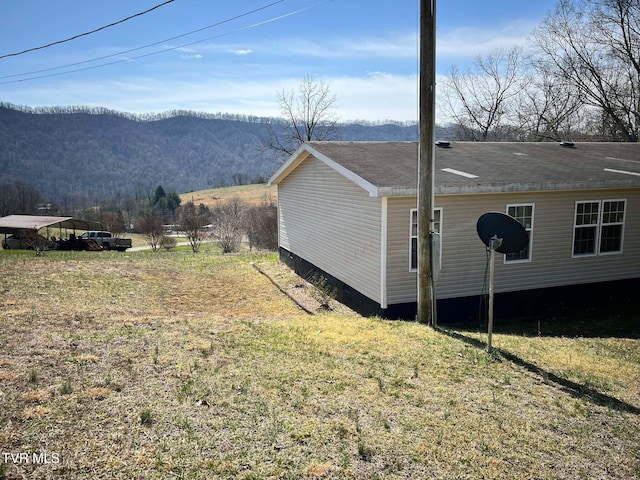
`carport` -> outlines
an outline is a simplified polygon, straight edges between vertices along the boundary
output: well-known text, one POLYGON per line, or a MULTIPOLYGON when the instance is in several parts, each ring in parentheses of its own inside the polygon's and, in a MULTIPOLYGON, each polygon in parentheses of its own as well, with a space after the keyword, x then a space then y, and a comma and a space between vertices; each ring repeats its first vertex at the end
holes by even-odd
POLYGON ((63 238, 63 228, 66 236, 67 230, 73 230, 74 234, 76 230, 103 230, 103 225, 98 222, 70 217, 46 216, 23 215, 11 215, 0 218, 0 234, 4 234, 3 246, 5 244, 7 235, 21 235, 21 232, 29 231, 35 234, 40 230, 46 228, 46 238, 50 239, 50 234, 54 234, 56 230, 58 238, 63 238))

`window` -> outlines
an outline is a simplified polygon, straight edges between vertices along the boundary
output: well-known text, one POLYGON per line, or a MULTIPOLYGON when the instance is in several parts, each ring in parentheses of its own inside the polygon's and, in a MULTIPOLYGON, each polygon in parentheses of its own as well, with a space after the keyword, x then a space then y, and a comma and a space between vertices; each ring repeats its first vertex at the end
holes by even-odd
POLYGON ((418 256, 418 226, 417 209, 412 209, 410 215, 410 271, 417 271, 418 261, 417 254, 418 256))
POLYGON ((603 201, 600 244, 600 253, 604 253, 621 252, 625 210, 625 200, 618 200, 616 201, 603 201))
POLYGON ((622 243, 626 200, 605 200, 601 201, 592 201, 576 202, 574 226, 573 256, 592 256, 596 255, 622 252, 622 243))
MULTIPOLYGON (((410 271, 417 271, 418 265, 418 220, 417 209, 412 209, 410 212, 410 271)), ((433 223, 433 235, 434 242, 432 254, 437 261, 436 266, 439 268, 441 264, 441 240, 442 208, 434 208, 433 223)))
POLYGON ((528 245, 522 250, 520 252, 505 254, 504 259, 504 263, 518 263, 531 261, 532 257, 533 224, 534 222, 534 204, 515 204, 511 205, 507 205, 507 214, 520 222, 527 232, 529 240, 528 245))

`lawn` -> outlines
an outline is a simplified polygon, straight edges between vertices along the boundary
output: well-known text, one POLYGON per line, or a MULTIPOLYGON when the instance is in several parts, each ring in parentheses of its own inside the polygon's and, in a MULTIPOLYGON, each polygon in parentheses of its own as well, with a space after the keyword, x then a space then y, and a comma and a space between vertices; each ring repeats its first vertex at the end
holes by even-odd
POLYGON ((211 250, 196 255, 184 252, 101 252, 48 252, 42 257, 0 253, 0 478, 77 479, 320 479, 483 478, 526 479, 628 479, 640 477, 640 344, 637 318, 626 319, 627 330, 612 336, 524 335, 512 329, 502 334, 497 324, 492 355, 483 350, 484 334, 462 329, 433 330, 417 323, 364 318, 341 309, 308 316, 249 263, 254 261, 281 283, 292 282, 272 255, 222 256, 211 250))

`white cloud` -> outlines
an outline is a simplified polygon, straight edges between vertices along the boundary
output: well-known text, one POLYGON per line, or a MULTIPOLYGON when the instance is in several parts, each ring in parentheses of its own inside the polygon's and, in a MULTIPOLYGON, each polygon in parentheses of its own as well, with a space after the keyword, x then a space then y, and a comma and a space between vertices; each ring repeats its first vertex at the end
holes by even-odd
MULTIPOLYGON (((20 94, 9 96, 6 100, 12 103, 31 106, 60 105, 78 105, 99 106, 131 113, 149 113, 178 109, 213 112, 223 112, 263 116, 280 116, 280 109, 277 98, 277 91, 296 88, 302 77, 292 77, 286 78, 224 78, 186 82, 139 77, 117 80, 99 80, 88 83, 84 82, 66 81, 49 87, 21 90, 20 94)), ((342 120, 415 120, 417 116, 417 81, 415 76, 404 76, 377 72, 360 77, 350 76, 321 78, 329 83, 331 90, 337 97, 337 113, 342 120)))
POLYGON ((418 42, 416 34, 399 34, 385 37, 354 37, 324 38, 318 41, 303 39, 291 39, 279 40, 272 44, 259 46, 261 51, 282 56, 289 56, 293 55, 320 58, 392 58, 396 59, 407 58, 415 58, 417 54, 418 42))
POLYGON ((527 49, 528 43, 528 38, 537 24, 518 21, 514 23, 497 26, 493 29, 470 27, 461 27, 446 31, 438 31, 436 48, 439 59, 472 59, 480 55, 485 55, 499 48, 509 48, 517 46, 527 49))
POLYGON ((381 72, 376 72, 365 77, 344 77, 328 79, 331 88, 337 98, 338 113, 343 120, 386 120, 411 121, 417 120, 418 84, 417 75, 398 75, 381 72))
POLYGON ((236 50, 232 50, 231 53, 233 53, 237 55, 248 55, 254 52, 250 49, 238 49, 236 50))

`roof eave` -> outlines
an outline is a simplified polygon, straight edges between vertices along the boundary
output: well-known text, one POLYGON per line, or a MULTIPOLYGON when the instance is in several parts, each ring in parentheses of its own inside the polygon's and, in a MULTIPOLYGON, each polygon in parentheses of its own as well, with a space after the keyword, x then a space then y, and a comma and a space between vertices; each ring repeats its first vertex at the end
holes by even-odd
POLYGON ((545 182, 511 183, 473 184, 451 185, 439 185, 435 187, 435 194, 445 195, 450 194, 500 193, 537 192, 562 191, 575 190, 598 190, 632 188, 640 188, 637 181, 628 180, 616 180, 614 181, 608 181, 558 182, 545 182))
MULTIPOLYGON (((438 195, 471 194, 491 194, 529 192, 542 192, 576 190, 604 190, 611 189, 640 188, 637 181, 629 180, 616 180, 614 181, 586 182, 546 182, 512 183, 474 184, 440 185, 436 185, 434 193, 438 195)), ((392 187, 378 187, 376 195, 370 196, 389 197, 398 197, 417 196, 418 191, 417 187, 409 187, 396 186, 392 187)))

